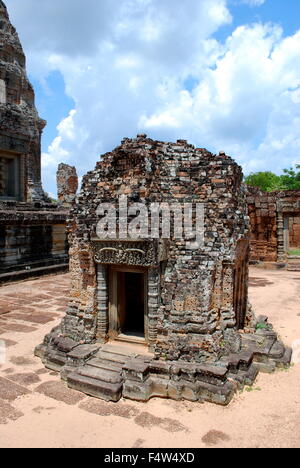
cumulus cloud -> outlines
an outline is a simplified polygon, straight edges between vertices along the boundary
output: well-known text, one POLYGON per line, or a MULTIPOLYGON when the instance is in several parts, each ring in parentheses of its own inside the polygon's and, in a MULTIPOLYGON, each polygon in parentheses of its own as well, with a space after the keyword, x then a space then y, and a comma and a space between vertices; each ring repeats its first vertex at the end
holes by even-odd
POLYGON ((192 92, 182 91, 168 98, 168 104, 152 115, 144 115, 141 120, 145 128, 150 129, 168 126, 176 130, 183 129, 186 136, 193 140, 209 141, 214 148, 224 148, 235 156, 243 165, 247 171, 270 168, 278 171, 292 162, 299 162, 299 138, 298 133, 300 113, 299 105, 300 89, 300 32, 289 38, 283 38, 281 29, 275 26, 257 25, 238 27, 227 40, 224 54, 216 61, 215 68, 207 69, 205 76, 192 92))
MULTIPOLYGON (((75 101, 75 106, 59 125, 56 137, 43 157, 46 187, 53 192, 54 176, 57 164, 63 160, 77 166, 80 174, 92 169, 100 154, 115 147, 124 136, 132 136, 144 130, 150 137, 168 140, 186 138, 195 144, 215 151, 223 149, 237 158, 247 171, 270 168, 279 170, 298 158, 300 149, 299 132, 300 68, 299 58, 300 32, 286 39, 278 26, 266 24, 247 25, 237 28, 222 45, 213 36, 222 26, 230 24, 232 19, 226 0, 108 0, 89 0, 89 7, 83 6, 82 0, 53 0, 47 3, 36 0, 11 0, 9 5, 12 18, 19 32, 27 54, 30 73, 43 81, 52 70, 59 70, 65 79, 66 93, 75 101)), ((264 2, 247 0, 251 4, 264 2)))

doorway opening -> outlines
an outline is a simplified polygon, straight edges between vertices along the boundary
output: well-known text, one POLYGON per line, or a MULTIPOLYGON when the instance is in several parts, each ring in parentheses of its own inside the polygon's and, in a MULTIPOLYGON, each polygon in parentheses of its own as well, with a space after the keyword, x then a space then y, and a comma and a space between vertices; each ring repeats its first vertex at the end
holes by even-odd
POLYGON ((236 261, 234 271, 234 275, 233 279, 234 285, 234 308, 236 316, 236 325, 238 330, 244 330, 247 311, 248 299, 248 272, 249 250, 249 244, 248 240, 240 240, 238 243, 236 253, 236 261))
POLYGON ((21 198, 21 194, 20 171, 21 171, 20 164, 20 156, 12 153, 10 154, 6 154, 0 153, 0 199, 14 199, 18 200, 21 198))
POLYGON ((148 318, 147 309, 147 274, 145 270, 120 268, 116 268, 112 267, 110 274, 110 335, 115 339, 138 342, 147 342, 147 322, 148 318))
POLYGON ((286 253, 291 257, 300 257, 300 213, 292 213, 284 216, 284 248, 286 253))

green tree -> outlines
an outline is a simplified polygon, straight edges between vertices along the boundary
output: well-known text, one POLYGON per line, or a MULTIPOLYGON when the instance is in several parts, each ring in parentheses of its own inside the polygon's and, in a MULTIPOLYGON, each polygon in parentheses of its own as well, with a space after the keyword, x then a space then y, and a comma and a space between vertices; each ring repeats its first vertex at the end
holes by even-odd
POLYGON ((287 190, 296 190, 300 189, 300 165, 296 165, 295 171, 293 168, 288 169, 284 169, 284 173, 281 177, 282 184, 284 185, 286 191, 287 190))
POLYGON ((262 172, 252 173, 245 178, 245 183, 248 185, 259 188, 263 191, 269 192, 279 190, 300 190, 300 166, 298 163, 293 170, 293 168, 283 170, 283 174, 279 176, 270 171, 262 172))
POLYGON ((279 190, 283 188, 282 186, 281 177, 269 171, 265 172, 263 172, 251 173, 249 176, 245 177, 245 183, 248 185, 253 187, 257 187, 264 191, 270 192, 271 191, 279 190))

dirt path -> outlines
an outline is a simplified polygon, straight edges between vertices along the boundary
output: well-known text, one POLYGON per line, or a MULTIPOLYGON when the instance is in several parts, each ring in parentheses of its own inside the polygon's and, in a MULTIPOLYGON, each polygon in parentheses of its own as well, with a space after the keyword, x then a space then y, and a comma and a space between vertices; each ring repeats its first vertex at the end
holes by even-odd
MULTIPOLYGON (((5 341, 7 350, 6 361, 0 368, 0 447, 100 447, 119 448, 144 447, 149 448, 188 447, 300 447, 300 364, 296 364, 288 371, 278 372, 272 375, 260 375, 253 389, 237 395, 232 403, 225 408, 214 405, 153 399, 147 405, 123 400, 118 404, 111 404, 90 398, 66 388, 57 375, 44 369, 39 360, 33 356, 33 347, 41 342, 44 336, 59 320, 65 309, 69 277, 62 275, 0 288, 0 340, 5 341)), ((257 314, 268 315, 284 341, 290 345, 300 339, 300 273, 269 271, 251 269, 251 301, 257 314)))

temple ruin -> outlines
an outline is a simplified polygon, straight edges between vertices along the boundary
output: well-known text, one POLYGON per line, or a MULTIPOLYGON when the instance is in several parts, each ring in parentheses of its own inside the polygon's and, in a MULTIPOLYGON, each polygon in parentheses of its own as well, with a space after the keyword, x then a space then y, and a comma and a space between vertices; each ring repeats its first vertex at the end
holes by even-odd
MULTIPOLYGON (((214 155, 204 149, 194 147, 183 140, 172 143, 154 141, 143 134, 135 139, 124 139, 121 146, 103 156, 94 170, 84 177, 81 191, 71 210, 68 222, 72 286, 69 307, 61 324, 50 333, 36 351, 48 368, 59 371, 70 387, 106 400, 117 401, 122 397, 143 401, 155 396, 228 404, 236 390, 253 383, 259 371, 272 372, 278 367, 289 366, 291 351, 282 344, 265 317, 255 317, 248 300, 248 272, 250 248, 250 231, 246 188, 242 183, 242 169, 225 153, 214 155), (202 206, 198 214, 201 218, 202 242, 197 239, 198 230, 187 230, 182 237, 174 217, 169 222, 170 238, 166 234, 164 221, 168 206, 174 210, 202 206), (151 212, 151 217, 143 227, 136 220, 137 210, 139 215, 151 212), (154 231, 149 231, 155 220, 161 221, 154 231), (131 235, 140 228, 139 237, 131 235), (103 219, 109 228, 103 230, 103 219)), ((197 208, 188 211, 190 221, 195 224, 197 208)))
POLYGON ((26 73, 26 59, 16 31, 10 22, 5 4, 0 0, 0 282, 24 278, 32 274, 36 275, 46 272, 58 271, 67 267, 68 259, 68 251, 65 228, 67 212, 65 208, 51 202, 43 190, 41 180, 41 138, 46 122, 39 118, 35 105, 35 95, 26 73))
POLYGON ((297 263, 292 254, 293 249, 300 250, 300 190, 273 192, 263 192, 256 188, 247 187, 248 194, 247 199, 250 219, 251 231, 251 261, 254 263, 277 263, 278 267, 286 267, 300 270, 300 261, 297 263))
POLYGON ((225 153, 215 155, 202 148, 196 148, 183 140, 172 143, 154 141, 143 134, 134 139, 125 138, 119 147, 103 156, 95 168, 84 177, 80 194, 76 196, 78 180, 75 168, 63 164, 59 166, 57 177, 59 203, 52 203, 43 190, 41 180, 41 138, 46 122, 39 118, 35 105, 34 91, 26 76, 25 57, 17 33, 11 24, 4 3, 0 2, 0 281, 23 278, 28 275, 56 271, 67 266, 68 244, 66 236, 66 218, 70 253, 71 288, 69 305, 61 324, 49 333, 35 351, 47 367, 59 372, 69 386, 92 396, 116 402, 122 397, 142 401, 157 397, 228 404, 237 390, 253 384, 259 372, 272 372, 278 367, 287 367, 291 359, 291 349, 285 348, 265 316, 255 317, 248 300, 248 273, 250 253, 264 259, 281 260, 287 250, 288 242, 297 244, 299 237, 299 202, 291 193, 279 195, 281 200, 248 191, 244 185, 241 168, 225 153), (286 242, 287 226, 291 234, 286 242))

